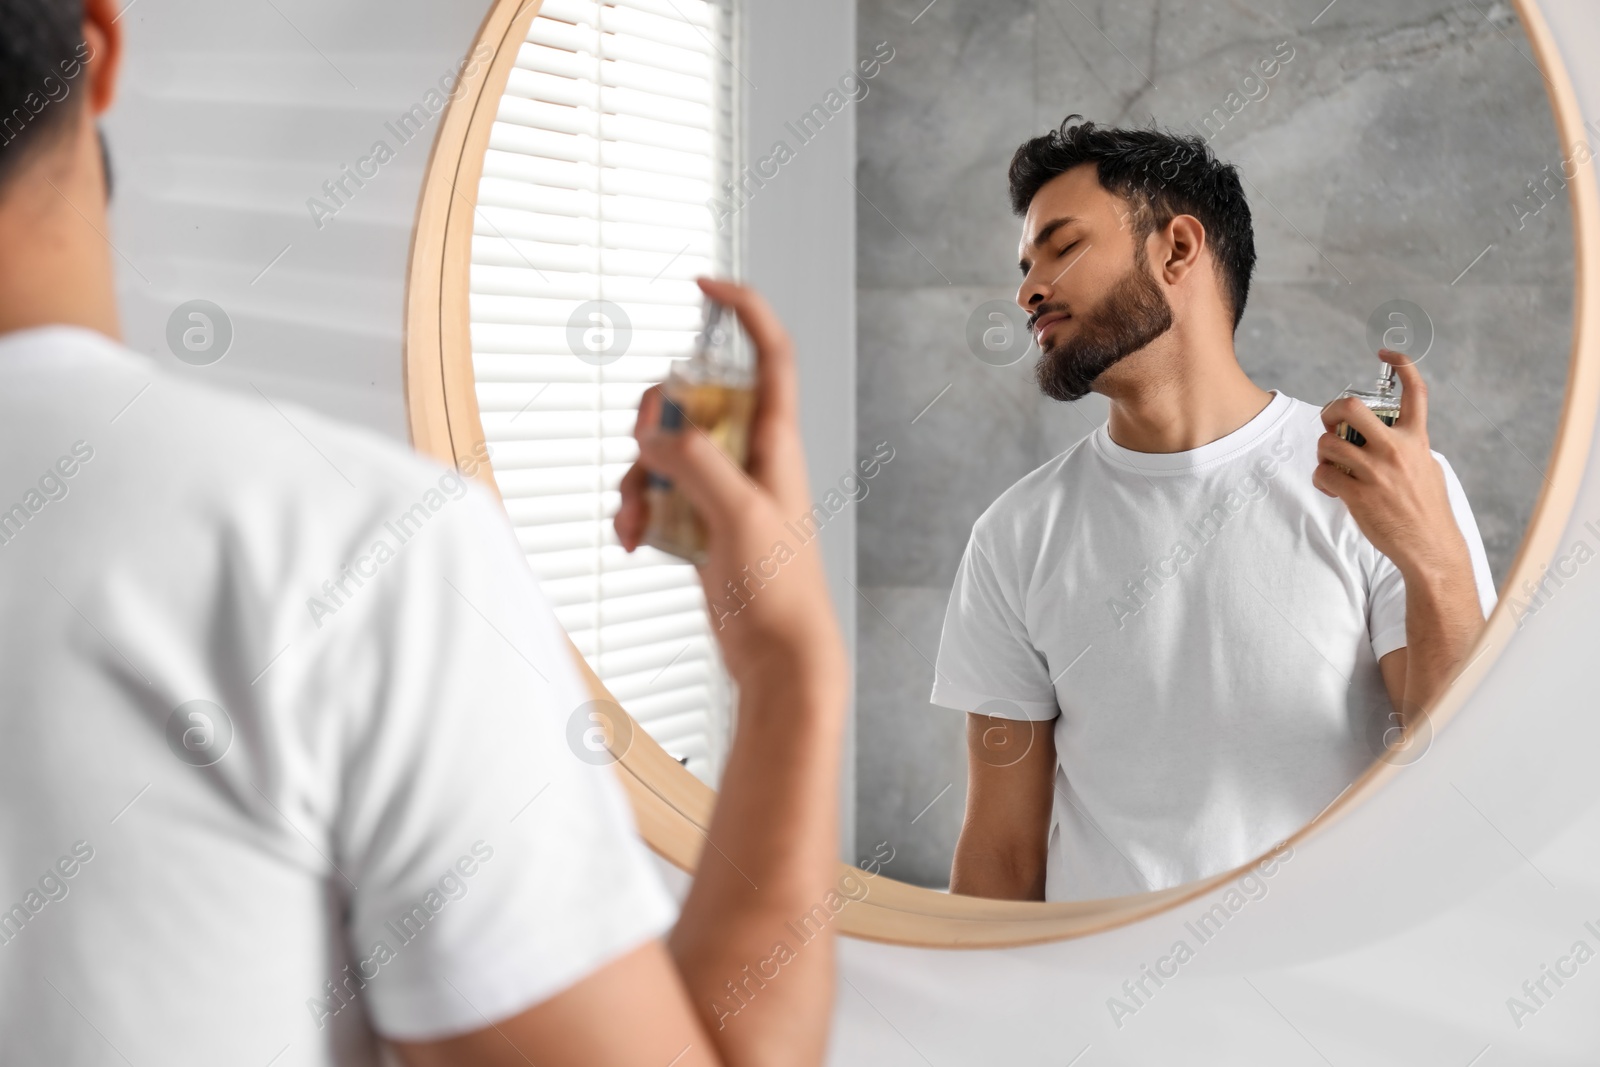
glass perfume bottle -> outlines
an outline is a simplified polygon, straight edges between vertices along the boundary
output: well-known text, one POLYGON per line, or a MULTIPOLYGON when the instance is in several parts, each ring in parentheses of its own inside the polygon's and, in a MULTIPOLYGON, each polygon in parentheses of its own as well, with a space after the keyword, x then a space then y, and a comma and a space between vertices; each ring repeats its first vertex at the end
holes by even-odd
MULTIPOLYGON (((748 459, 748 433, 755 403, 753 374, 742 358, 723 323, 724 306, 706 298, 701 327, 692 356, 676 362, 662 386, 664 397, 660 418, 662 428, 705 433, 720 450, 743 469, 748 459)), ((705 561, 706 527, 688 500, 668 479, 652 473, 647 484, 648 520, 642 543, 697 564, 705 561)))
MULTIPOLYGON (((1372 391, 1349 388, 1345 389, 1338 399, 1354 397, 1366 406, 1386 425, 1393 426, 1399 417, 1400 409, 1400 395, 1395 378, 1393 365, 1383 361, 1372 391)), ((1358 446, 1364 446, 1367 440, 1361 433, 1347 423, 1342 421, 1334 428, 1337 436, 1358 446)), ((1352 472, 1339 463, 1334 465, 1347 474, 1352 472)))

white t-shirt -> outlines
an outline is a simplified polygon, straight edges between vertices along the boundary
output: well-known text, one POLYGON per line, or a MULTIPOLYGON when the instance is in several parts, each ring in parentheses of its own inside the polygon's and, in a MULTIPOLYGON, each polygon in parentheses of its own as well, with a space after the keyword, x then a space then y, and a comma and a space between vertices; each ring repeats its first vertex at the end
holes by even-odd
MULTIPOLYGON (((1053 723, 1058 766, 1047 861, 1046 900, 1077 900, 1167 888, 1246 863, 1309 822, 1381 754, 1392 710, 1377 660, 1405 644, 1405 588, 1398 569, 1364 537, 1343 503, 1312 486, 1321 409, 1274 391, 1273 400, 1244 427, 1193 450, 1167 454, 1138 453, 1113 443, 1105 425, 1005 491, 977 521, 960 565, 944 621, 931 701, 960 711, 1053 723)), ((1497 599, 1479 533, 1455 473, 1437 452, 1487 617, 1497 599)))
POLYGON ((272 404, 191 383, 89 330, 53 327, 0 336, 0 991, 0 1063, 325 1065, 375 1062, 372 1032, 413 1040, 478 1029, 524 1010, 669 927, 678 909, 638 836, 615 768, 578 758, 587 692, 493 493, 388 441, 279 400, 272 404))

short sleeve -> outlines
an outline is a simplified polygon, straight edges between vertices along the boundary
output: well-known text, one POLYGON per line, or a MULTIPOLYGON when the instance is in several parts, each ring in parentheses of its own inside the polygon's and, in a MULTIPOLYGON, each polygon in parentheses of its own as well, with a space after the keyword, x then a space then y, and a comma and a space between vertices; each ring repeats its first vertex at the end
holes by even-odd
POLYGON ((367 583, 364 615, 345 625, 338 685, 377 696, 342 743, 335 857, 348 897, 347 946, 373 1026, 386 1037, 418 1041, 477 1029, 525 1010, 670 927, 678 910, 636 829, 616 768, 590 742, 611 707, 593 706, 562 629, 544 599, 498 501, 474 484, 462 499, 445 503, 367 583))
MULTIPOLYGON (((1398 569, 1386 556, 1378 553, 1369 599, 1369 631, 1374 656, 1380 660, 1390 652, 1406 646, 1405 609, 1405 585, 1398 569)), ((1486 619, 1497 602, 1497 595, 1482 539, 1464 490, 1448 461, 1436 451, 1432 453, 1442 469, 1452 510, 1467 545, 1482 612, 1486 619)))
POLYGON ((931 702, 940 706, 1002 718, 1045 720, 1057 717, 1059 711, 1045 659, 1031 642, 1021 615, 1019 592, 1007 587, 981 543, 976 527, 959 566, 943 622, 931 702))

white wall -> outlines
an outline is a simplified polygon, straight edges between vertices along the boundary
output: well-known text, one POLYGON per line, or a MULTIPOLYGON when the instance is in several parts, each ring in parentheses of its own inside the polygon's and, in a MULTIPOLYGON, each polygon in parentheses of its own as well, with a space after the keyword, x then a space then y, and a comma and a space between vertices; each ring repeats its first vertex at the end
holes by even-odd
MULTIPOLYGON (((740 85, 745 95, 747 157, 766 158, 780 138, 795 151, 795 158, 780 168, 776 177, 752 194, 745 208, 745 278, 763 290, 795 338, 800 367, 802 421, 815 500, 856 469, 855 192, 855 107, 847 105, 804 145, 785 125, 810 109, 856 64, 854 0, 823 0, 802 4, 755 0, 746 4, 746 49, 740 85)), ((854 650, 858 599, 855 589, 856 512, 847 505, 824 526, 821 538, 833 601, 850 646, 854 650)), ((843 758, 842 854, 854 860, 854 730, 843 758)))
POLYGON ((414 104, 468 48, 483 13, 475 3, 324 4, 300 0, 239 4, 162 0, 130 5, 122 20, 128 44, 121 97, 105 123, 115 170, 113 238, 121 254, 119 284, 127 341, 176 370, 280 400, 296 401, 406 440, 400 356, 405 263, 420 181, 434 129, 405 145, 336 216, 318 229, 305 202, 381 137, 394 141, 383 125, 414 104), (215 301, 234 321, 233 349, 214 366, 193 369, 172 358, 165 345, 165 323, 174 306, 196 297, 215 301))

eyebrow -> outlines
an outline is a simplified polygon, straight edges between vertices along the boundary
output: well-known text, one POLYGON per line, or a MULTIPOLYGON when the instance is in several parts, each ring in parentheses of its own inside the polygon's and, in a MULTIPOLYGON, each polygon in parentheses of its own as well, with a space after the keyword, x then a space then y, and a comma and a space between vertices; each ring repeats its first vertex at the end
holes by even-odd
MULTIPOLYGON (((1078 217, 1067 215, 1053 219, 1042 227, 1031 243, 1033 248, 1041 248, 1061 227, 1081 221, 1078 217)), ((1029 271, 1030 265, 1027 259, 1023 258, 1019 262, 1019 269, 1025 274, 1029 271)))

